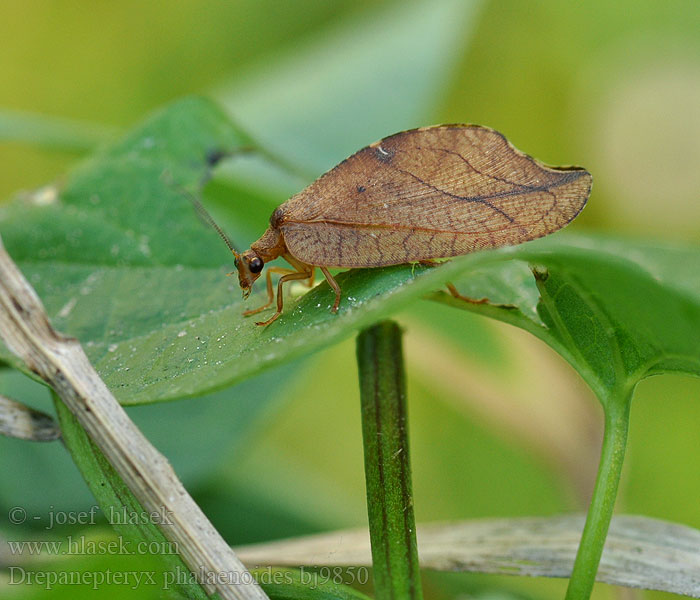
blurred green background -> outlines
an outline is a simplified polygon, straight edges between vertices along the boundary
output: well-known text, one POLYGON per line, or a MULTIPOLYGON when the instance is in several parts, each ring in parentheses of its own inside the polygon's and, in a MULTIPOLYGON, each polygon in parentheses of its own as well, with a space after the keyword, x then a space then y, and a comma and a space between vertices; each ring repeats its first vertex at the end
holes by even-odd
MULTIPOLYGON (((366 144, 401 129, 444 122, 475 122, 497 128, 522 150, 550 164, 582 164, 594 174, 594 190, 587 208, 572 227, 696 245, 700 240, 700 8, 698 0, 564 3, 551 1, 462 2, 457 0, 394 2, 307 0, 286 3, 269 0, 90 3, 10 0, 0 8, 0 199, 58 180, 98 143, 113 137, 165 102, 193 93, 216 97, 242 127, 297 168, 299 178, 270 177, 252 163, 222 175, 242 196, 219 199, 227 228, 253 239, 237 218, 261 233, 271 208, 311 179, 366 144)), ((523 332, 425 301, 397 317, 405 328, 416 513, 418 522, 496 516, 545 515, 585 509, 597 463, 603 415, 590 391, 558 356, 523 332)), ((234 544, 366 524, 354 343, 350 341, 207 398, 129 409, 132 416, 167 457, 225 537, 234 544)), ((700 380, 665 375, 640 384, 633 404, 630 443, 617 509, 700 527, 700 380)), ((6 524, 4 515, 11 506, 23 506, 32 514, 88 508, 94 501, 61 447, 1 439, 0 534, 9 539, 43 539, 66 532, 6 524)), ((424 579, 428 598, 470 597, 494 590, 541 598, 561 598, 567 582, 473 575, 431 574, 424 579)), ((50 411, 47 392, 17 375, 0 372, 0 390, 50 411)), ((42 590, 4 584, 2 593, 25 599, 42 590)), ((598 584, 596 598, 618 597, 619 590, 598 584)), ((639 593, 646 598, 664 598, 664 593, 639 593)))

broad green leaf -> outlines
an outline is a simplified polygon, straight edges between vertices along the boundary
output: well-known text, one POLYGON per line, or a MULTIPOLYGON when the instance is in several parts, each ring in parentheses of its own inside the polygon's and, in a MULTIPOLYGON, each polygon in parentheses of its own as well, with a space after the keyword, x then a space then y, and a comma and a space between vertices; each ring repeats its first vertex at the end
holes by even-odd
POLYGON ((537 305, 537 318, 526 315, 527 308, 488 306, 464 302, 474 310, 479 305, 484 313, 520 326, 541 338, 568 360, 580 373, 596 393, 605 410, 605 430, 597 479, 566 596, 567 600, 590 597, 613 511, 624 458, 632 394, 639 380, 651 375, 672 371, 700 374, 700 251, 590 239, 554 252, 524 247, 518 253, 535 263, 533 271, 541 297, 537 305))
MULTIPOLYGON (((7 247, 40 294, 57 328, 82 340, 93 363, 124 403, 146 402, 201 394, 228 386, 266 368, 347 336, 357 327, 381 317, 397 304, 382 299, 356 311, 368 300, 413 277, 413 268, 406 267, 371 273, 351 272, 340 279, 355 283, 357 294, 348 293, 339 319, 320 307, 328 293, 325 285, 304 299, 316 308, 299 319, 292 303, 282 321, 263 331, 241 315, 240 295, 233 282, 223 276, 231 266, 231 258, 223 243, 200 223, 182 189, 195 188, 208 175, 210 155, 247 145, 249 140, 232 126, 215 107, 203 100, 185 100, 156 115, 121 141, 85 162, 69 179, 62 192, 46 190, 39 196, 17 201, 0 212, 0 227, 7 247)), ((255 211, 254 196, 244 212, 245 219, 255 211)), ((5 350, 1 356, 11 362, 15 359, 5 350)))
MULTIPOLYGON (((512 273, 501 269, 496 275, 505 287, 515 293, 506 301, 513 306, 505 307, 465 303, 441 293, 433 298, 511 323, 529 331, 553 347, 575 367, 603 400, 618 390, 631 390, 641 378, 664 372, 684 372, 700 376, 700 248, 684 248, 594 237, 568 238, 568 244, 525 245, 515 252, 534 265, 535 280, 514 281, 512 273)), ((497 290, 487 297, 498 300, 497 290)), ((462 292, 469 295, 469 281, 462 292)))
MULTIPOLYGON (((17 201, 0 212, 0 227, 6 246, 40 294, 58 329, 76 335, 85 345, 93 363, 117 350, 115 346, 171 324, 187 321, 228 303, 230 294, 223 276, 230 257, 217 239, 198 223, 183 189, 197 187, 208 174, 211 155, 235 151, 249 140, 232 126, 216 107, 204 100, 194 99, 182 101, 157 115, 116 145, 86 161, 70 178, 64 189, 17 201)), ((3 358, 14 360, 5 350, 3 358)))
MULTIPOLYGON (((233 267, 230 254, 215 234, 201 225, 182 189, 194 189, 207 175, 211 153, 233 150, 249 142, 214 106, 203 100, 184 100, 158 114, 114 146, 84 163, 69 179, 64 190, 50 202, 17 201, 0 212, 0 228, 8 249, 40 294, 58 330, 80 338, 97 370, 124 404, 139 403, 203 394, 232 385, 268 368, 336 342, 463 275, 469 275, 468 295, 518 307, 504 308, 490 304, 462 306, 517 324, 542 337, 579 368, 592 386, 608 380, 593 374, 609 324, 576 342, 585 345, 577 350, 538 302, 538 290, 523 264, 503 262, 512 259, 535 262, 549 269, 549 277, 538 286, 563 310, 576 309, 567 319, 575 319, 581 308, 555 287, 562 278, 586 291, 588 299, 613 301, 613 331, 625 337, 624 346, 629 369, 691 369, 698 357, 698 250, 663 248, 602 238, 568 238, 560 234, 522 246, 472 254, 434 268, 408 265, 379 269, 349 271, 338 276, 344 295, 338 315, 331 314, 332 293, 325 282, 296 300, 288 296, 283 317, 265 329, 242 317, 244 307, 234 281, 224 274, 233 267), (635 363, 630 353, 637 343, 644 344, 635 363), (639 293, 649 296, 640 304, 639 293)), ((261 303, 262 285, 246 307, 261 303)), ((582 334, 592 322, 588 318, 578 324, 582 334)), ((12 361, 6 350, 0 357, 12 361)))

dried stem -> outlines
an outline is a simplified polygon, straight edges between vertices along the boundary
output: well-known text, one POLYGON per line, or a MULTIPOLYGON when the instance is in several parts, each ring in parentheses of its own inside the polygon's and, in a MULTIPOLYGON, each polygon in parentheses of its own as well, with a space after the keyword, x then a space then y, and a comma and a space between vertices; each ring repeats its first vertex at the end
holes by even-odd
MULTIPOLYGON (((482 519, 419 525, 417 530, 421 568, 428 570, 504 574, 515 576, 568 578, 571 573, 584 522, 586 516, 577 514, 548 517, 526 517, 502 519, 482 519)), ((612 518, 607 544, 596 577, 597 581, 619 586, 656 590, 700 598, 700 529, 639 516, 618 515, 612 518)), ((372 565, 369 537, 366 529, 338 531, 237 547, 237 554, 245 564, 291 566, 308 565, 334 567, 352 565, 356 567, 372 565)))
POLYGON ((33 441, 53 441, 59 439, 61 435, 60 429, 54 419, 50 416, 4 396, 0 394, 0 434, 10 437, 33 441))
POLYGON ((167 539, 176 544, 183 560, 197 577, 202 579, 202 585, 209 594, 216 592, 224 599, 265 599, 265 595, 233 552, 186 491, 165 457, 156 450, 132 422, 91 365, 77 340, 63 336, 53 329, 38 297, 6 252, 0 239, 0 339, 36 374, 50 384, 92 439, 108 459, 146 511, 163 512, 171 516, 171 524, 163 525, 162 530, 167 539))

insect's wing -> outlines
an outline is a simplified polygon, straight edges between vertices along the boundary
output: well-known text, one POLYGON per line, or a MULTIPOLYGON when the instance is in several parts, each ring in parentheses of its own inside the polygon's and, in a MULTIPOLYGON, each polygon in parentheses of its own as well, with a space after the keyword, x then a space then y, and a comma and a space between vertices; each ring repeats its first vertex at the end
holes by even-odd
POLYGON ((278 213, 278 223, 290 253, 307 264, 346 267, 371 267, 465 254, 475 250, 515 244, 547 235, 565 226, 581 211, 589 195, 592 178, 586 170, 575 167, 553 168, 544 165, 514 148, 500 133, 484 127, 455 125, 431 127, 398 133, 361 150, 324 175, 281 207, 278 213))

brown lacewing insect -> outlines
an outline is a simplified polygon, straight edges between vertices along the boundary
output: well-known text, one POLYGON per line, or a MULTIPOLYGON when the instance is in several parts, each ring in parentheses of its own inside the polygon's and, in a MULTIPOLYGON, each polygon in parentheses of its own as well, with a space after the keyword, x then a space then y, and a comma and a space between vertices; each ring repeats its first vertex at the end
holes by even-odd
MULTIPOLYGON (((590 192, 593 177, 580 167, 549 167, 515 149, 499 132, 477 125, 442 125, 401 132, 369 145, 336 166, 275 210, 266 233, 241 254, 197 202, 198 213, 217 230, 232 251, 244 297, 248 297, 265 264, 281 256, 294 268, 269 267, 267 271, 267 302, 257 309, 246 311, 245 315, 257 314, 273 303, 274 295, 271 273, 281 274, 277 284, 277 311, 269 318, 256 324, 268 325, 279 317, 283 308, 283 283, 305 279, 311 287, 318 266, 336 295, 332 311, 338 311, 342 291, 328 268, 368 268, 453 257, 484 249, 517 244, 550 234, 566 226, 583 209, 590 192)), ((449 286, 451 293, 458 295, 454 286, 449 286)))

